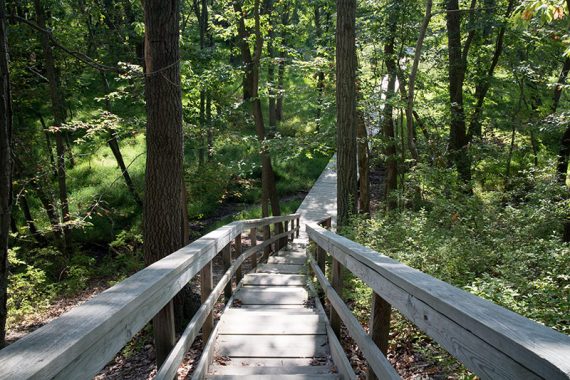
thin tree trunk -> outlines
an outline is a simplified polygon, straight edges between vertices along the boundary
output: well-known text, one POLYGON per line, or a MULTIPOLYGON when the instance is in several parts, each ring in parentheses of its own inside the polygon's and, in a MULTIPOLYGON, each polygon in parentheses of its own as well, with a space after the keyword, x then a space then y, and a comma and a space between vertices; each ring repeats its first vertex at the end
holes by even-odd
POLYGON ((337 150, 337 205, 338 209, 337 224, 340 227, 347 225, 349 216, 355 213, 357 204, 356 151, 356 57, 355 34, 356 0, 337 0, 336 59, 336 66, 337 82, 336 87, 337 121, 336 146, 337 150))
MULTIPOLYGON (((145 96, 147 108, 147 154, 146 165, 143 222, 144 248, 145 264, 149 265, 179 249, 183 244, 181 229, 183 222, 182 218, 183 148, 181 88, 180 76, 179 31, 180 2, 176 0, 144 0, 145 39, 145 96)), ((153 325, 157 365, 162 364, 175 342, 175 335, 173 303, 169 302, 153 319, 153 325)))
POLYGON ((47 130, 47 126, 44 117, 40 113, 39 117, 45 137, 46 141, 46 147, 51 167, 53 172, 54 178, 57 178, 57 168, 54 157, 53 153, 53 149, 52 145, 49 131, 47 130))
MULTIPOLYGON (((137 204, 142 207, 142 201, 137 192, 124 161, 120 148, 118 141, 117 134, 116 130, 110 130, 109 133, 108 144, 116 160, 126 184, 129 191, 137 204)), ((101 75, 103 82, 106 95, 110 93, 110 89, 108 81, 106 75, 102 71, 101 75)), ((109 99, 105 97, 105 107, 108 112, 112 112, 111 103, 109 99)))
POLYGON ((210 92, 208 92, 206 102, 206 112, 207 134, 207 146, 208 150, 207 155, 208 161, 211 161, 213 157, 213 153, 214 149, 213 144, 213 136, 212 113, 212 98, 210 92))
MULTIPOLYGON (((465 71, 465 60, 462 56, 461 39, 461 19, 459 8, 458 0, 447 0, 447 30, 448 40, 449 68, 449 84, 450 106, 451 118, 449 142, 451 159, 456 166, 457 170, 462 181, 467 184, 471 179, 471 164, 468 152, 468 140, 466 132, 463 93, 463 86, 465 71)), ((464 52, 464 56, 466 53, 466 48, 464 52)))
MULTIPOLYGON (((58 182, 61 217, 61 228, 63 235, 63 252, 67 257, 71 257, 72 253, 71 226, 71 216, 69 212, 69 206, 67 193, 66 172, 65 158, 66 154, 66 148, 63 133, 59 130, 55 131, 57 159, 58 182)), ((40 36, 44 56, 45 64, 46 76, 49 82, 50 94, 55 127, 60 129, 65 121, 65 108, 61 91, 59 87, 54 58, 48 35, 42 32, 40 36)), ((38 26, 43 29, 46 29, 46 22, 45 9, 43 8, 40 0, 34 0, 38 26)))
POLYGON ((39 232, 36 226, 25 194, 20 194, 17 198, 18 200, 26 221, 26 224, 30 233, 32 236, 40 246, 47 246, 47 241, 43 235, 39 232))
POLYGON ((432 0, 426 0, 426 9, 424 18, 421 26, 420 31, 416 45, 414 58, 412 68, 410 72, 408 83, 407 105, 406 110, 406 119, 408 138, 408 149, 410 150, 412 157, 416 162, 419 160, 419 156, 415 140, 415 135, 413 119, 414 96, 416 79, 424 40, 431 18, 432 0))
MULTIPOLYGON (((279 51, 278 75, 277 94, 275 113, 277 123, 280 123, 283 119, 284 86, 285 76, 285 68, 287 56, 286 45, 285 47, 287 36, 286 29, 284 28, 281 36, 282 40, 282 44, 279 51)), ((290 20, 289 13, 289 9, 286 9, 282 15, 282 26, 284 27, 288 25, 290 20)))
POLYGON ((388 41, 384 44, 385 63, 387 70, 388 81, 386 91, 386 95, 382 121, 382 130, 386 143, 385 153, 386 157, 386 176, 384 182, 384 195, 386 202, 386 206, 387 210, 396 208, 397 203, 392 194, 397 188, 398 178, 398 166, 397 147, 393 114, 393 102, 395 95, 395 86, 397 75, 396 65, 393 57, 394 53, 394 36, 392 35, 388 41))
POLYGON ((363 112, 361 111, 357 111, 357 145, 358 159, 359 181, 359 212, 365 214, 370 214, 370 193, 369 170, 369 158, 368 135, 363 112))
POLYGON ((269 126, 270 133, 276 128, 277 124, 277 117, 276 100, 277 96, 275 80, 275 66, 274 62, 275 56, 275 50, 273 46, 273 32, 270 32, 268 40, 267 52, 269 57, 268 64, 267 78, 268 92, 268 104, 269 126))
POLYGON ((12 164, 11 160, 12 118, 12 108, 10 88, 10 81, 8 69, 8 48, 6 14, 5 0, 0 0, 0 120, 0 349, 5 346, 7 310, 8 262, 8 245, 11 220, 12 202, 12 164))
POLYGON ((251 92, 254 84, 253 69, 253 59, 248 42, 249 36, 250 35, 245 26, 245 16, 241 4, 241 0, 233 0, 233 6, 234 10, 238 15, 238 25, 237 23, 239 45, 242 57, 242 61, 244 68, 244 74, 242 82, 243 84, 243 101, 246 102, 252 98, 251 92))
MULTIPOLYGON (((317 87, 317 99, 316 126, 317 132, 320 128, 323 109, 323 101, 325 85, 325 74, 323 70, 319 69, 316 74, 317 80, 316 89, 317 87)), ((320 10, 320 5, 316 3, 314 9, 314 18, 315 26, 316 42, 319 47, 322 42, 322 30, 320 10)))
MULTIPOLYGON (((506 30, 506 26, 502 25, 499 30, 491 63, 487 71, 486 77, 477 84, 475 92, 476 103, 471 116, 469 131, 468 136, 470 142, 472 140, 473 136, 480 137, 482 136, 481 119, 483 105, 487 94, 490 87, 490 83, 494 75, 494 72, 503 50, 504 42, 504 37, 506 30)), ((511 15, 514 8, 515 0, 509 0, 505 17, 507 20, 511 15)))

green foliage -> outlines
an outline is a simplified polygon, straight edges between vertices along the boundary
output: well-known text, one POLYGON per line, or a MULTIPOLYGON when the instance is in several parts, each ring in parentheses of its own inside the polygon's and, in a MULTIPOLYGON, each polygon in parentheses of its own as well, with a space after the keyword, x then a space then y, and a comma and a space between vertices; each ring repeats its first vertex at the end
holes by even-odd
POLYGON ((432 174, 424 176, 424 204, 418 211, 403 209, 379 214, 372 219, 354 219, 352 234, 355 239, 382 253, 442 280, 472 292, 528 317, 566 333, 569 331, 570 300, 568 296, 570 288, 570 246, 560 242, 561 222, 565 218, 569 205, 568 201, 560 201, 565 190, 553 180, 552 176, 541 172, 523 173, 512 180, 517 183, 511 191, 489 191, 471 196, 450 185, 456 182, 443 171, 423 169, 432 174))

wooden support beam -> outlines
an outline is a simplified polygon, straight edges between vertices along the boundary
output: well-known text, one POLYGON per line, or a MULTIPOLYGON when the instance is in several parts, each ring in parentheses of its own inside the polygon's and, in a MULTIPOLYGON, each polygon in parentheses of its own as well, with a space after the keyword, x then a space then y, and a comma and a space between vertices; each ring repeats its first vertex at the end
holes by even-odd
POLYGON ((297 223, 296 237, 299 238, 300 228, 300 217, 296 219, 297 221, 297 222, 296 225, 297 223))
POLYGON ((318 245, 316 245, 316 252, 317 262, 319 267, 323 273, 326 273, 326 251, 318 245))
MULTIPOLYGON (((342 267, 340 263, 333 257, 332 259, 331 282, 333 288, 338 295, 342 298, 342 291, 343 285, 342 280, 342 267)), ((330 314, 330 320, 331 326, 333 330, 339 339, 341 339, 340 331, 341 325, 341 320, 338 314, 333 307, 331 307, 330 314)))
MULTIPOLYGON (((228 270, 230 268, 231 264, 231 244, 227 244, 223 249, 222 252, 222 256, 223 266, 224 272, 228 270)), ((233 290, 232 289, 232 282, 230 279, 224 289, 224 294, 226 302, 231 298, 233 290)))
MULTIPOLYGON (((241 234, 240 234, 235 238, 234 245, 234 256, 237 260, 242 253, 242 247, 241 234)), ((241 265, 237 268, 236 275, 236 284, 238 284, 242 280, 243 276, 242 266, 241 265)))
MULTIPOLYGON (((372 297, 371 312, 369 326, 369 333, 373 341, 384 355, 387 355, 391 315, 391 305, 377 294, 374 291, 372 297)), ((368 372, 367 376, 368 380, 375 380, 379 379, 370 366, 368 366, 368 372)))
MULTIPOLYGON (((212 264, 212 260, 200 271, 201 291, 201 301, 202 303, 206 302, 213 288, 212 264)), ((205 321, 202 327, 202 338, 204 342, 207 341, 213 329, 213 311, 211 311, 205 321)))
MULTIPOLYGON (((270 227, 271 226, 268 225, 264 226, 263 235, 263 240, 266 241, 270 239, 271 238, 271 234, 270 227)), ((271 247, 269 244, 264 250, 263 257, 262 255, 262 260, 265 262, 269 256, 271 252, 271 247)))
MULTIPOLYGON (((289 223, 290 222, 286 221, 284 223, 284 232, 288 232, 289 230, 289 223)), ((286 246, 288 241, 290 240, 289 236, 287 236, 284 240, 283 238, 284 244, 284 246, 286 246)), ((294 224, 293 220, 292 222, 292 226, 294 224)), ((281 248, 283 248, 282 246, 281 248)))
MULTIPOLYGON (((250 231, 250 233, 251 247, 255 247, 257 244, 257 229, 255 228, 251 228, 250 231)), ((254 253, 252 256, 252 269, 254 269, 257 265, 258 262, 257 253, 254 253)))

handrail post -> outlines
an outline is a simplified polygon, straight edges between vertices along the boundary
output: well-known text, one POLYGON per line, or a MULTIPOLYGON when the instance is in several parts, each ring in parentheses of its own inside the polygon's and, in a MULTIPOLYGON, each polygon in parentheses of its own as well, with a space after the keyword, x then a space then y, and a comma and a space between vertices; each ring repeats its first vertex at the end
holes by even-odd
MULTIPOLYGON (((241 233, 236 236, 236 237, 234 241, 234 253, 236 260, 242 253, 242 248, 241 233)), ((236 284, 239 284, 243 277, 242 267, 241 265, 237 268, 236 273, 236 284)))
MULTIPOLYGON (((285 221, 284 226, 284 232, 289 232, 289 221, 285 221)), ((283 240, 286 246, 289 241, 289 235, 287 235, 283 240)), ((292 221, 292 225, 293 227, 293 223, 292 221)))
MULTIPOLYGON (((264 225, 264 232, 263 236, 264 242, 269 240, 271 237, 270 225, 266 225, 265 227, 264 225)), ((264 248, 264 252, 262 256, 262 261, 267 260, 270 254, 271 250, 271 245, 269 245, 264 248)))
MULTIPOLYGON (((338 295, 342 297, 343 280, 342 277, 342 267, 340 263, 332 256, 332 266, 331 275, 332 277, 331 282, 332 286, 338 295)), ((333 307, 331 305, 330 310, 330 321, 331 327, 338 338, 340 339, 341 335, 340 336, 341 321, 340 317, 333 307)))
MULTIPOLYGON (((250 235, 251 247, 253 247, 257 245, 257 229, 255 228, 251 228, 250 231, 250 235)), ((253 255, 251 257, 252 265, 252 269, 255 269, 257 265, 258 261, 257 257, 257 253, 253 253, 253 255)))
MULTIPOLYGON (((373 291, 372 300, 371 312, 369 324, 369 334, 380 350, 385 355, 387 355, 391 315, 391 305, 375 292, 373 291)), ((378 378, 369 365, 367 377, 370 380, 377 380, 378 378)))
MULTIPOLYGON (((207 300, 213 289, 212 264, 211 260, 200 272, 201 292, 201 302, 203 303, 207 300)), ((202 330, 202 335, 203 343, 207 341, 213 329, 213 309, 208 315, 203 325, 202 330)))
POLYGON ((297 228, 295 236, 298 238, 299 238, 300 228, 300 217, 298 217, 297 220, 297 228))
POLYGON ((288 240, 291 242, 293 242, 295 234, 295 219, 292 219, 291 222, 291 230, 289 231, 292 233, 288 236, 288 240))
MULTIPOLYGON (((222 252, 223 268, 225 273, 230 267, 231 265, 231 243, 229 243, 223 248, 222 252)), ((226 302, 228 302, 232 295, 233 290, 232 289, 232 283, 231 279, 230 279, 224 288, 224 294, 226 302)))

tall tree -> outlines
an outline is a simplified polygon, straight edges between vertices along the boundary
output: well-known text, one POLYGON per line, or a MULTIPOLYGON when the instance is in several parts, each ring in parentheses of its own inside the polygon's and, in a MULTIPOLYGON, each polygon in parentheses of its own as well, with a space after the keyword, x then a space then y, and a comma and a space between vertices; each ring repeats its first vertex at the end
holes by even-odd
MULTIPOLYGON (((147 119, 146 135, 147 149, 143 214, 144 257, 146 265, 150 264, 177 250, 183 245, 182 221, 183 193, 183 146, 179 40, 179 16, 180 12, 178 0, 144 0, 145 42, 145 92, 147 119)), ((175 342, 173 303, 169 302, 153 319, 154 335, 158 366, 164 361, 175 342)))
POLYGON ((12 171, 11 158, 12 109, 11 104, 10 84, 8 68, 8 50, 6 14, 5 0, 0 0, 0 350, 5 344, 7 309, 8 253, 8 243, 11 215, 12 200, 11 187, 11 175, 12 171))
POLYGON ((70 257, 72 252, 71 229, 71 216, 69 210, 69 206, 67 190, 66 165, 65 161, 66 149, 62 127, 65 122, 66 116, 66 112, 63 95, 59 82, 58 74, 49 35, 47 32, 46 21, 46 10, 41 0, 34 0, 34 5, 36 13, 37 24, 40 29, 40 40, 43 52, 46 75, 49 85, 50 98, 53 116, 55 134, 57 158, 57 173, 61 218, 60 228, 63 235, 62 248, 65 254, 70 257))
POLYGON ((337 78, 336 89, 337 119, 336 144, 337 152, 337 225, 341 227, 347 224, 349 215, 356 211, 357 197, 356 158, 357 160, 356 137, 356 48, 355 44, 356 28, 356 0, 337 0, 336 55, 336 74, 337 78))
POLYGON ((461 179, 465 182, 471 181, 471 164, 468 152, 468 140, 466 130, 465 116, 463 94, 463 89, 466 67, 466 58, 471 39, 468 37, 462 52, 461 33, 461 15, 458 0, 447 0, 446 10, 449 64, 448 62, 450 107, 451 116, 449 146, 451 160, 455 165, 461 179))
POLYGON ((396 22, 396 17, 390 17, 387 24, 388 34, 387 39, 384 43, 384 60, 387 70, 387 79, 385 105, 384 103, 382 122, 382 131, 386 144, 384 152, 386 156, 386 176, 384 182, 384 196, 386 200, 386 209, 392 209, 396 207, 396 203, 392 194, 397 188, 398 168, 397 144, 395 132, 395 127, 393 114, 396 82, 397 78, 397 68, 394 44, 395 44, 396 22))
MULTIPOLYGON (((261 101, 259 94, 259 81, 260 65, 264 39, 261 30, 260 7, 260 0, 255 0, 253 5, 254 21, 254 29, 255 41, 253 55, 247 43, 241 45, 242 58, 247 71, 246 74, 250 87, 248 91, 250 95, 251 109, 255 123, 257 137, 262 146, 260 152, 262 168, 262 210, 263 216, 269 216, 269 204, 271 208, 272 215, 277 216, 281 214, 280 206, 276 188, 274 171, 272 165, 272 161, 266 143, 266 131, 261 101)), ((245 17, 240 0, 236 0, 233 4, 235 10, 238 15, 238 32, 242 40, 247 34, 245 27, 245 17)), ((279 224, 277 233, 282 231, 282 228, 279 224)))

